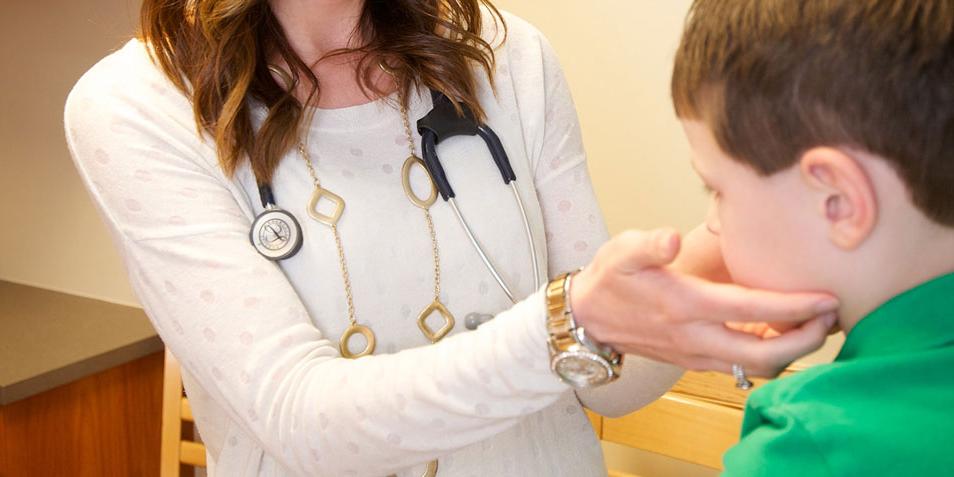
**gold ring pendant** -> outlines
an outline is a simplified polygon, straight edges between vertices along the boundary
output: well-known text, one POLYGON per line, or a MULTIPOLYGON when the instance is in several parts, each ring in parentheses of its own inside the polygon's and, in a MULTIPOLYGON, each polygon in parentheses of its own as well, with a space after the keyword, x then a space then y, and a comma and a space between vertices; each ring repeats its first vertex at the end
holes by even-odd
POLYGON ((436 202, 437 196, 437 189, 425 165, 421 159, 416 156, 410 155, 402 166, 402 181, 405 192, 411 202, 418 207, 427 210, 436 202), (429 196, 425 199, 422 199, 416 195, 411 186, 410 179, 410 175, 412 170, 415 165, 421 167, 427 176, 430 188, 429 196))
POLYGON ((437 475, 438 465, 438 460, 434 460, 429 462, 425 471, 422 475, 422 477, 434 477, 437 475))
POLYGON ((352 324, 342 335, 339 340, 339 350, 342 357, 349 359, 354 359, 373 354, 375 348, 376 342, 375 336, 369 327, 357 324, 352 324), (349 342, 357 333, 365 337, 366 343, 364 350, 355 354, 350 351, 349 342))

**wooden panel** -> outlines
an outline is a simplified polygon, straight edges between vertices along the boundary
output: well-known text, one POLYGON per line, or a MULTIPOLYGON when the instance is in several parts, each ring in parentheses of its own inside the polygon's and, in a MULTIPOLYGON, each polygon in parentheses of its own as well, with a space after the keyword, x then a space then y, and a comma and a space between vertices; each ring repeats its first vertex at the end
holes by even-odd
POLYGON ((685 397, 676 393, 667 393, 663 398, 641 410, 622 418, 615 419, 603 418, 602 438, 607 441, 638 448, 720 470, 722 454, 738 441, 741 425, 742 411, 737 409, 685 397))
POLYGON ((0 427, 4 434, 0 440, 0 475, 5 477, 61 476, 82 477, 117 476, 158 476, 163 357, 162 352, 154 354, 0 408, 0 427))
MULTIPOLYGON (((735 388, 735 381, 732 376, 714 372, 687 372, 679 382, 672 388, 672 392, 700 400, 730 407, 740 410, 744 408, 744 403, 751 391, 745 391, 735 388)), ((781 376, 783 377, 804 369, 802 365, 791 365, 781 376)), ((769 381, 765 379, 751 378, 757 388, 769 381)))

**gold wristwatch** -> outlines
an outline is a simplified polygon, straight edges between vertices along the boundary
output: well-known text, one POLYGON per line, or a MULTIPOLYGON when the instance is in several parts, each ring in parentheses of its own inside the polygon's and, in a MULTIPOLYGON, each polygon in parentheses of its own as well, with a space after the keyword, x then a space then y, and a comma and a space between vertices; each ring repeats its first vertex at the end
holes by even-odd
POLYGON ((623 356, 608 346, 597 342, 588 337, 583 327, 576 324, 573 316, 569 292, 572 279, 579 270, 562 275, 551 281, 546 288, 547 328, 549 336, 548 342, 551 360, 551 369, 565 382, 575 388, 581 389, 602 385, 613 381, 618 378, 622 367, 623 356))

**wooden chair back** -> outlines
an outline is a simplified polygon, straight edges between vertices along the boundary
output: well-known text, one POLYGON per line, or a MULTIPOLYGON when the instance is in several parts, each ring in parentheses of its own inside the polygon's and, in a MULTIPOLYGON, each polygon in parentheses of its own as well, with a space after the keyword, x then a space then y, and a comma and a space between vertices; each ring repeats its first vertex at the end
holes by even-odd
POLYGON ((165 354, 162 412, 161 450, 160 465, 160 477, 179 477, 182 466, 206 467, 206 450, 203 444, 183 437, 183 421, 190 425, 195 425, 188 399, 184 394, 179 363, 167 348, 165 354))

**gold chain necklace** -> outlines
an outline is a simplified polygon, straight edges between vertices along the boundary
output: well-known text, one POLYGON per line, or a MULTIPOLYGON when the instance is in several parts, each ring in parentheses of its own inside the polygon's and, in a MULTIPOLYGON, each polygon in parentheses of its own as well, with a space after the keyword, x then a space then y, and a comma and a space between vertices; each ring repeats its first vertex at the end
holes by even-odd
POLYGON ((434 300, 422 310, 418 317, 417 323, 424 336, 433 343, 438 342, 450 332, 455 325, 455 317, 440 300, 441 281, 439 248, 434 224, 429 209, 436 202, 437 194, 437 188, 422 160, 416 155, 405 99, 402 92, 400 100, 406 137, 408 141, 409 155, 402 168, 402 182, 406 195, 411 202, 422 210, 430 234, 432 245, 434 269, 434 300), (420 167, 427 178, 430 189, 428 197, 424 199, 419 198, 411 188, 410 175, 414 166, 420 167), (436 332, 427 325, 427 318, 436 312, 444 319, 444 324, 436 332))
MULTIPOLYGON (((400 99, 402 117, 410 154, 402 168, 402 181, 406 195, 411 202, 423 211, 431 240, 434 268, 434 299, 420 313, 417 320, 418 327, 429 341, 436 343, 446 336, 455 326, 455 317, 440 300, 441 281, 440 266, 440 253, 434 224, 429 209, 436 202, 437 190, 421 159, 416 154, 407 110, 403 95, 400 99), (429 197, 422 199, 417 196, 411 187, 410 175, 415 165, 422 168, 427 178, 430 189, 429 197), (443 325, 435 331, 427 323, 427 319, 436 312, 444 321, 443 325)), ((299 142, 298 151, 304 161, 316 187, 307 208, 309 216, 321 223, 330 227, 334 235, 342 278, 344 284, 348 309, 349 326, 339 339, 339 351, 344 358, 354 359, 374 353, 376 337, 370 328, 357 322, 350 276, 346 258, 337 224, 343 214, 345 202, 342 197, 322 186, 309 153, 303 142, 299 142), (353 353, 348 345, 354 336, 360 334, 366 339, 366 346, 361 352, 353 353), (322 197, 334 203, 334 210, 329 214, 323 214, 316 209, 322 197)))
MULTIPOLYGON (((410 154, 402 168, 402 181, 406 195, 413 204, 423 210, 431 239, 434 264, 434 300, 419 314, 418 327, 431 342, 438 342, 451 331, 455 323, 454 317, 440 300, 440 255, 435 229, 429 210, 437 199, 437 190, 432 178, 420 158, 415 154, 414 145, 403 89, 400 99, 402 117, 410 154), (424 199, 417 197, 410 185, 410 173, 415 165, 420 166, 424 171, 431 189, 428 198, 424 199), (436 311, 444 318, 444 325, 435 332, 427 325, 426 319, 436 311)), ((339 352, 345 359, 354 359, 373 354, 376 343, 375 335, 369 327, 357 323, 349 271, 337 223, 343 214, 345 203, 343 198, 322 186, 304 142, 299 141, 297 149, 307 167, 315 187, 307 208, 309 216, 317 221, 330 227, 334 236, 348 308, 349 326, 339 339, 339 352), (360 353, 352 353, 349 346, 350 339, 357 334, 364 336, 366 340, 366 347, 360 353), (331 214, 323 214, 316 208, 323 197, 331 201, 335 208, 331 214)), ((438 470, 438 460, 428 462, 422 477, 435 477, 438 470)), ((269 64, 269 69, 284 79, 287 86, 296 84, 284 70, 269 64)), ((384 72, 393 76, 392 72, 381 63, 378 64, 384 72)))
MULTIPOLYGON (((416 156, 407 108, 402 94, 400 99, 402 116, 410 154, 402 168, 402 181, 406 195, 413 204, 423 210, 431 239, 434 265, 434 300, 418 315, 418 325, 425 337, 433 343, 439 341, 451 331, 455 324, 455 318, 440 300, 440 255, 435 228, 429 210, 436 200, 437 189, 421 159, 416 156), (410 183, 410 173, 415 165, 422 168, 428 180, 430 192, 426 199, 421 199, 414 193, 410 183), (436 331, 431 330, 425 320, 436 311, 444 320, 444 325, 436 331)), ((344 358, 354 359, 373 354, 376 342, 375 334, 368 326, 357 323, 349 271, 337 224, 344 210, 345 203, 342 197, 321 186, 310 156, 303 142, 299 142, 298 151, 304 161, 316 187, 307 208, 309 216, 321 223, 330 227, 334 235, 347 302, 350 325, 339 339, 339 352, 344 358), (350 340, 358 333, 366 338, 366 347, 360 353, 352 353, 349 346, 350 340), (323 214, 317 210, 318 203, 323 197, 331 201, 336 207, 331 214, 323 214)), ((422 477, 435 477, 438 469, 438 460, 429 461, 422 477)))
POLYGON ((376 337, 369 327, 357 323, 349 271, 337 224, 343 213, 345 205, 343 198, 322 186, 313 166, 310 155, 303 143, 299 142, 298 151, 305 162, 315 185, 315 189, 307 208, 309 216, 321 223, 330 227, 333 232, 339 260, 339 264, 345 289, 350 325, 339 339, 339 351, 342 356, 349 359, 353 359, 372 354, 376 345, 376 337), (350 339, 358 334, 363 335, 366 340, 365 349, 358 353, 352 353, 349 347, 350 339), (335 207, 334 211, 329 214, 324 214, 318 211, 317 207, 319 202, 323 197, 331 201, 335 207))

